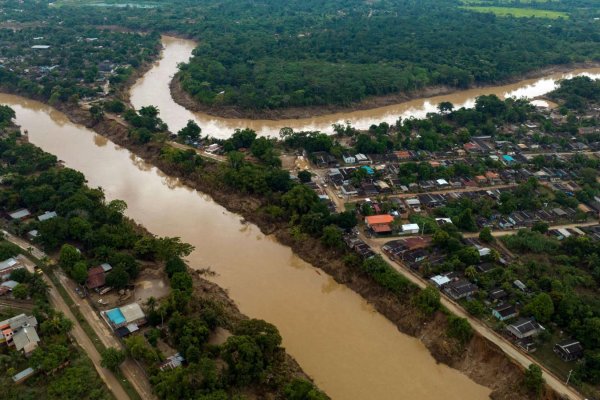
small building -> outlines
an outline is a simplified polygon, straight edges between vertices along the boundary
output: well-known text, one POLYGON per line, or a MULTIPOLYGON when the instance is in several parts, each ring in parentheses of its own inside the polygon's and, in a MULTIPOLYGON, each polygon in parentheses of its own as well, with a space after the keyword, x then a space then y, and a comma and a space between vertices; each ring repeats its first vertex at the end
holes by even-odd
POLYGON ((431 280, 429 281, 433 282, 436 287, 440 289, 442 288, 452 280, 447 276, 445 275, 437 275, 429 279, 431 280))
POLYGON ((0 343, 5 343, 9 346, 14 346, 19 351, 23 351, 27 355, 37 348, 37 344, 40 340, 37 334, 36 328, 38 324, 36 318, 33 316, 28 316, 25 314, 20 314, 16 316, 0 322, 0 343))
POLYGON ((492 309, 492 315, 496 318, 501 321, 505 321, 512 318, 517 317, 518 313, 516 309, 513 305, 507 304, 502 304, 492 309))
POLYGON ((104 263, 99 266, 103 269, 103 271, 106 273, 112 270, 112 266, 108 263, 104 263))
POLYGON ((523 282, 519 280, 515 280, 513 283, 515 287, 516 287, 522 291, 523 292, 527 292, 527 287, 523 282))
POLYGON ((30 367, 14 375, 12 378, 14 384, 19 384, 25 381, 32 376, 35 375, 35 370, 30 367))
POLYGON ((86 285, 88 289, 95 289, 101 287, 105 285, 105 280, 106 276, 103 267, 99 266, 88 269, 88 276, 86 281, 86 285))
POLYGON ((500 288, 490 291, 489 295, 489 299, 493 302, 497 302, 506 299, 508 296, 507 292, 503 289, 500 288))
POLYGON ((13 271, 26 267, 16 259, 12 257, 8 259, 0 262, 0 281, 4 281, 8 279, 13 271))
POLYGON ((185 361, 184 357, 179 354, 181 353, 177 353, 167 358, 158 368, 162 371, 174 369, 180 367, 185 361))
POLYGON ((38 346, 40 339, 38 335, 35 327, 31 326, 24 326, 14 332, 12 338, 13 343, 17 351, 21 351, 27 356, 31 354, 38 346))
POLYGON ((35 45, 31 46, 31 49, 38 50, 43 50, 48 49, 51 47, 48 45, 35 45))
POLYGON ((142 309, 138 303, 132 303, 121 307, 101 312, 101 314, 105 319, 108 324, 118 337, 123 337, 139 330, 139 326, 146 323, 145 315, 142 309))
POLYGON ((555 344, 553 350, 563 361, 568 362, 576 360, 583 356, 583 348, 580 342, 576 340, 565 340, 555 344))
POLYGON ((10 218, 13 220, 23 220, 27 218, 31 215, 30 211, 27 209, 23 208, 9 213, 10 218))
POLYGON ((452 299, 457 300, 468 297, 472 295, 478 291, 478 286, 465 279, 460 279, 447 284, 444 290, 452 299))
POLYGON ((515 338, 520 339, 536 336, 541 332, 545 330, 543 326, 536 322, 534 318, 522 318, 507 327, 508 332, 512 334, 515 338))
POLYGON ((356 162, 363 164, 370 163, 370 162, 369 158, 365 155, 361 153, 359 153, 355 155, 356 162))
POLYGON ((414 223, 410 223, 412 224, 403 224, 402 227, 402 233, 405 234, 418 234, 420 229, 418 224, 414 223))
POLYGON ((38 221, 43 222, 50 219, 57 217, 57 213, 53 211, 46 211, 45 213, 37 217, 38 221))
POLYGON ((356 157, 353 156, 349 154, 344 154, 343 157, 344 163, 349 164, 354 164, 357 162, 356 157))

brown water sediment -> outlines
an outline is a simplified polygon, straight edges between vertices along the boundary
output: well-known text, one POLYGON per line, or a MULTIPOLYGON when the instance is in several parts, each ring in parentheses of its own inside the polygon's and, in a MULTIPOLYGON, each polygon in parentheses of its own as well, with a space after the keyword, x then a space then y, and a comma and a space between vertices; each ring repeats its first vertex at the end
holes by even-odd
POLYGON ((418 340, 398 332, 396 327, 359 296, 294 255, 289 248, 264 235, 253 224, 240 224, 240 217, 227 211, 205 195, 182 185, 178 179, 168 177, 135 155, 85 128, 71 123, 65 115, 43 104, 11 95, 0 95, 0 103, 12 106, 17 111, 17 122, 29 131, 31 142, 56 155, 69 166, 84 172, 91 186, 102 186, 109 199, 122 198, 129 204, 127 214, 158 235, 178 236, 197 247, 190 257, 191 265, 199 268, 210 267, 219 274, 213 279, 227 290, 245 314, 270 321, 280 329, 287 350, 322 389, 334 399, 486 399, 490 390, 476 384, 458 371, 436 363, 426 347, 418 340))
POLYGON ((435 112, 438 104, 444 101, 452 102, 457 107, 472 107, 478 95, 495 94, 502 98, 510 96, 533 98, 546 94, 555 88, 558 80, 582 74, 600 78, 600 68, 577 69, 569 72, 558 72, 540 78, 528 79, 512 84, 477 88, 431 97, 416 99, 383 107, 330 114, 305 118, 272 120, 260 119, 226 118, 211 115, 201 112, 193 112, 176 103, 171 96, 169 84, 177 71, 177 64, 189 60, 196 43, 189 40, 163 36, 164 51, 161 58, 149 72, 136 82, 130 93, 130 101, 137 108, 148 105, 156 105, 161 112, 161 116, 173 132, 177 132, 192 118, 203 128, 203 134, 221 138, 228 138, 236 128, 252 128, 260 135, 277 136, 281 127, 290 127, 296 130, 319 130, 332 133, 332 124, 350 122, 359 129, 366 129, 373 124, 384 122, 392 124, 400 117, 423 117, 429 112, 435 112))

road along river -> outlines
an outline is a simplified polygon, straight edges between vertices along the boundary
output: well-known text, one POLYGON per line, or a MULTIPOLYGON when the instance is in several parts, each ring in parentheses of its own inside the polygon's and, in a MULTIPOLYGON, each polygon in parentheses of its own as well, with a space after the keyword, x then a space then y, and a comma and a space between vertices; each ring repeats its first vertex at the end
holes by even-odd
POLYGON ((423 117, 429 112, 436 112, 437 105, 446 100, 458 107, 474 107, 475 98, 481 95, 495 94, 502 98, 509 97, 522 97, 533 98, 548 93, 556 87, 558 80, 583 74, 600 79, 600 68, 575 70, 569 73, 557 73, 541 78, 525 80, 509 85, 478 88, 457 92, 452 94, 413 100, 389 106, 372 109, 339 113, 309 118, 282 120, 273 121, 269 120, 231 119, 212 116, 201 112, 192 112, 177 104, 171 97, 169 86, 171 79, 177 71, 177 64, 188 61, 196 44, 189 40, 163 36, 163 49, 162 58, 131 88, 130 99, 135 108, 154 104, 159 108, 161 116, 173 132, 177 132, 191 119, 195 120, 203 130, 203 135, 207 134, 219 138, 228 138, 236 128, 252 128, 260 135, 277 136, 281 127, 290 127, 297 130, 332 132, 332 124, 350 121, 354 127, 365 129, 372 125, 382 122, 394 123, 398 118, 423 117))
POLYGON ((65 115, 43 104, 16 96, 0 94, 0 103, 13 107, 17 114, 17 123, 29 131, 30 141, 64 161, 66 165, 84 173, 91 186, 101 186, 109 199, 124 199, 128 205, 128 215, 158 235, 178 236, 197 247, 188 259, 195 268, 209 267, 217 273, 213 280, 226 289, 245 314, 274 323, 280 329, 286 349, 333 399, 348 400, 395 400, 399 399, 446 400, 482 400, 489 397, 489 389, 475 383, 459 372, 435 361, 420 341, 399 332, 392 323, 375 311, 361 297, 295 256, 290 249, 263 235, 256 226, 240 224, 240 217, 228 212, 205 195, 180 184, 179 180, 168 177, 133 154, 84 127, 71 123, 65 115))

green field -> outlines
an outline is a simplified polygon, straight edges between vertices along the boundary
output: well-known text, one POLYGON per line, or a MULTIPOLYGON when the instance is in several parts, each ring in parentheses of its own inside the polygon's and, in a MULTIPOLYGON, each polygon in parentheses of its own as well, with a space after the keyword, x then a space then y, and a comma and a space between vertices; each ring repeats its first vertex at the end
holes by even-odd
POLYGON ((511 16, 519 18, 530 17, 554 19, 563 18, 568 19, 569 15, 563 12, 545 10, 526 8, 502 7, 469 6, 461 8, 482 13, 493 13, 498 16, 511 16))

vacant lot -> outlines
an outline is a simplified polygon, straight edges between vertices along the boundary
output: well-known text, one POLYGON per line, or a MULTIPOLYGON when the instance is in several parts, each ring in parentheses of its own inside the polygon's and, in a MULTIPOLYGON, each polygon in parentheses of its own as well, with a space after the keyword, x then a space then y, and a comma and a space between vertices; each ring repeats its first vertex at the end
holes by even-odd
POLYGON ((550 19, 565 18, 569 18, 568 14, 562 12, 527 8, 498 7, 471 6, 462 8, 476 12, 487 13, 493 13, 499 16, 513 16, 518 18, 529 17, 546 18, 550 19))

